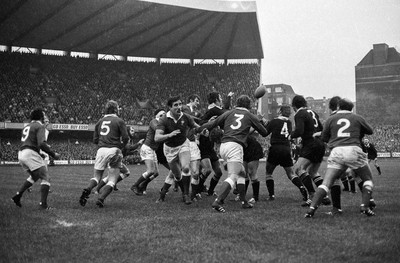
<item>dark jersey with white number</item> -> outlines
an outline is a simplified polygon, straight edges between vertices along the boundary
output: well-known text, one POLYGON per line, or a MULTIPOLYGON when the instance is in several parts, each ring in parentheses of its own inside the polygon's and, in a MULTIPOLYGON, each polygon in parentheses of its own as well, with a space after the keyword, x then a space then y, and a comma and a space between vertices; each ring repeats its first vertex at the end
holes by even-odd
POLYGON ((271 145, 279 144, 280 145, 285 145, 290 147, 290 142, 288 138, 292 131, 292 124, 290 120, 286 117, 282 116, 278 116, 280 117, 275 118, 268 123, 266 127, 268 134, 271 134, 271 138, 270 141, 271 145))
POLYGON ((319 118, 318 114, 311 110, 304 107, 299 109, 296 113, 294 117, 295 123, 295 129, 292 133, 290 137, 295 138, 301 137, 302 139, 303 145, 310 141, 313 141, 313 134, 322 130, 323 127, 319 119, 319 118))
POLYGON ((328 147, 331 149, 335 147, 342 146, 357 146, 361 147, 361 143, 360 139, 365 135, 371 135, 373 132, 372 127, 366 122, 364 118, 359 115, 353 113, 349 111, 339 110, 337 113, 328 118, 324 126, 322 134, 322 140, 328 143, 328 147))
POLYGON ((97 147, 104 147, 108 148, 117 147, 121 149, 127 144, 129 140, 129 136, 127 130, 125 122, 115 114, 106 115, 96 123, 95 128, 93 142, 99 146, 97 147))
POLYGON ((236 107, 236 108, 226 112, 218 117, 215 121, 206 124, 199 128, 200 132, 204 127, 210 130, 216 126, 220 126, 224 131, 221 143, 228 142, 235 142, 240 144, 244 147, 248 146, 247 145, 247 138, 249 135, 250 128, 253 127, 258 133, 264 137, 267 136, 267 131, 258 118, 254 114, 250 113, 246 108, 236 107))
POLYGON ((40 151, 40 146, 45 140, 46 142, 46 130, 44 125, 39 121, 33 121, 23 128, 22 132, 21 141, 21 145, 20 150, 27 149, 31 149, 39 153, 40 151))

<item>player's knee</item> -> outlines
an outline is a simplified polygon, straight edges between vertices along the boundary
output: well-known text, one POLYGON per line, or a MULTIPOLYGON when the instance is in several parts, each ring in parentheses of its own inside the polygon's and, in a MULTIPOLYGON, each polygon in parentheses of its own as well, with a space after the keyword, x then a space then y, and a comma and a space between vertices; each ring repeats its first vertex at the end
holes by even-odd
POLYGON ((364 188, 369 191, 372 191, 374 186, 372 180, 368 180, 363 183, 363 188, 364 188))
POLYGON ((203 176, 204 174, 204 177, 207 177, 211 174, 212 170, 213 169, 206 167, 208 168, 203 168, 202 171, 203 176))
POLYGON ((36 183, 35 182, 35 180, 31 177, 33 176, 29 176, 27 179, 27 181, 31 183, 32 184, 36 183))
POLYGON ((318 186, 318 188, 323 189, 326 193, 327 195, 329 192, 329 187, 325 186, 327 185, 322 184, 318 186))
POLYGON ((189 167, 183 167, 182 169, 182 173, 185 174, 189 174, 190 172, 190 171, 189 167))
POLYGON ((233 190, 234 187, 235 188, 236 179, 235 181, 234 179, 230 177, 225 180, 225 182, 229 183, 229 184, 233 190))

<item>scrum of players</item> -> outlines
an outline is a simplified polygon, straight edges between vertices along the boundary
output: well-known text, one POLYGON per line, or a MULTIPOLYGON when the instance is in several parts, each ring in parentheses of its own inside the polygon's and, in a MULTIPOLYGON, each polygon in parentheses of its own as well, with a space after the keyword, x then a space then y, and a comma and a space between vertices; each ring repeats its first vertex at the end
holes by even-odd
MULTIPOLYGON (((373 133, 372 127, 360 116, 352 112, 353 103, 347 99, 333 97, 330 102, 331 115, 324 125, 320 122, 318 114, 308 107, 304 96, 296 95, 292 101, 292 105, 282 105, 276 118, 267 121, 262 115, 251 114, 252 102, 249 96, 241 95, 237 97, 235 105, 231 106, 234 93, 228 93, 224 101, 219 92, 210 92, 207 96, 208 107, 203 115, 199 111, 200 97, 196 94, 189 97, 186 105, 179 96, 170 97, 167 102, 168 110, 156 109, 145 138, 134 144, 134 129, 127 127, 124 120, 118 116, 120 109, 116 101, 110 100, 106 103, 103 116, 95 125, 93 141, 97 146, 93 175, 79 197, 79 204, 84 207, 92 195, 96 196, 95 204, 100 208, 104 208, 106 198, 117 189, 116 185, 131 174, 128 168, 123 162, 123 158, 138 150, 146 169, 130 188, 137 197, 145 195, 148 184, 159 176, 159 163, 169 170, 155 203, 165 203, 170 187, 176 185, 181 189, 183 203, 189 205, 203 199, 202 195, 212 196, 214 200, 210 206, 217 212, 226 213, 225 200, 231 191, 237 195, 236 199, 243 209, 251 209, 259 202, 260 184, 257 173, 260 158, 264 158, 262 147, 256 138, 270 136, 270 146, 266 160, 266 176, 265 181, 270 201, 276 200, 273 173, 277 165, 282 166, 288 178, 299 191, 299 196, 303 201, 301 205, 308 208, 304 218, 312 218, 320 205, 332 205, 331 216, 342 214, 341 203, 341 183, 350 174, 356 179, 362 194, 360 212, 367 216, 374 216, 375 201, 372 197, 373 182, 367 154, 363 150, 362 138, 373 133), (326 174, 321 176, 318 171, 324 156, 326 146, 330 150, 326 174), (222 172, 220 159, 223 159, 224 168, 227 172, 227 177, 221 184, 222 172), (251 182, 253 196, 249 200, 246 195, 251 182), (289 118, 294 109, 294 126, 289 118), (218 193, 214 190, 220 182, 218 193), (210 178, 208 188, 205 182, 210 178), (296 142, 301 141, 300 147, 296 142)), ((53 209, 46 203, 50 186, 47 166, 39 151, 43 151, 55 159, 60 157, 47 143, 47 136, 44 121, 46 117, 41 109, 34 109, 31 114, 31 122, 22 131, 21 146, 18 156, 21 166, 29 173, 29 177, 21 186, 12 200, 18 207, 22 207, 21 200, 22 196, 36 181, 41 180, 41 193, 40 208, 47 210, 53 209)), ((265 92, 258 88, 255 93, 256 98, 263 96, 265 92)))

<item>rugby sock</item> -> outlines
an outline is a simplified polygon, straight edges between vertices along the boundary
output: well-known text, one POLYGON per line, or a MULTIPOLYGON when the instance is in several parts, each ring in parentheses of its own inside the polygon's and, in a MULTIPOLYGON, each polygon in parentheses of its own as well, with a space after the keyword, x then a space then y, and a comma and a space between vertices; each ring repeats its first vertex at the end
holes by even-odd
POLYGON ((379 165, 375 165, 375 166, 378 171, 379 175, 381 175, 381 170, 379 165))
POLYGON ((107 184, 104 188, 102 192, 101 197, 99 199, 105 200, 106 197, 112 192, 113 188, 114 187, 107 184))
POLYGON ((146 179, 142 174, 137 180, 132 187, 138 187, 141 183, 145 181, 146 179))
POLYGON ((209 189, 208 190, 208 194, 211 195, 212 195, 219 181, 220 180, 216 180, 213 176, 210 181, 209 189))
POLYGON ((341 186, 339 185, 333 185, 331 188, 331 192, 332 206, 336 208, 341 209, 341 186))
POLYGON ((252 181, 253 197, 256 200, 254 201, 258 201, 259 199, 259 193, 260 185, 260 181, 256 180, 254 181, 252 181))
POLYGON ((349 182, 347 177, 345 178, 340 179, 342 180, 343 188, 344 186, 343 191, 347 191, 351 190, 349 188, 349 182))
POLYGON ((189 175, 183 175, 181 181, 180 179, 179 183, 180 181, 183 186, 183 191, 181 192, 185 195, 189 195, 190 187, 191 176, 189 175))
POLYGON ((237 190, 239 194, 240 201, 246 201, 246 184, 244 184, 238 183, 236 186, 237 190))
POLYGON ((299 177, 298 176, 294 176, 291 181, 294 185, 300 189, 302 186, 303 188, 303 185, 299 177))
POLYGON ((315 184, 317 187, 322 184, 323 180, 321 176, 317 175, 312 179, 315 184))
POLYGON ((105 180, 101 180, 97 186, 96 190, 98 191, 96 192, 100 192, 100 189, 106 185, 106 182, 103 181, 105 180))
POLYGON ((273 196, 275 195, 274 190, 274 179, 267 179, 266 182, 267 189, 269 193, 269 196, 273 196))
POLYGON ((221 194, 217 197, 217 201, 219 202, 223 202, 230 192, 232 188, 231 186, 228 182, 224 181, 221 186, 221 194))
POLYGON ((26 180, 22 185, 17 193, 17 195, 23 196, 21 195, 34 184, 32 184, 32 183, 26 180))
POLYGON ((93 188, 97 186, 97 184, 98 184, 96 180, 92 179, 91 179, 87 188, 84 188, 89 192, 91 192, 93 188))
POLYGON ((164 183, 163 187, 162 187, 160 192, 166 194, 167 193, 169 189, 172 185, 167 183, 164 183))
POLYGON ((154 174, 151 176, 145 179, 145 181, 139 184, 139 188, 144 191, 146 190, 149 183, 156 178, 157 178, 159 174, 157 173, 155 174, 154 174))
POLYGON ((250 182, 251 181, 246 179, 245 184, 245 193, 247 193, 250 182))
POLYGON ((305 173, 300 176, 300 177, 302 180, 303 185, 305 186, 307 190, 310 195, 314 195, 312 194, 315 193, 314 187, 310 176, 309 177, 308 173, 305 173))
POLYGON ((42 184, 41 187, 41 206, 45 208, 47 207, 47 199, 50 187, 50 186, 46 184, 42 184))

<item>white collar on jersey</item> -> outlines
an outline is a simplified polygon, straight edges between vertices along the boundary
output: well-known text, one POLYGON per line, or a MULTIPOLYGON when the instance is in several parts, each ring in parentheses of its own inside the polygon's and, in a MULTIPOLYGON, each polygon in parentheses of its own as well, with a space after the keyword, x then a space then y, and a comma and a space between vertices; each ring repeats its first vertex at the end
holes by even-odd
POLYGON ((172 115, 170 111, 169 110, 166 114, 167 117, 172 119, 176 122, 183 116, 183 112, 181 112, 180 117, 179 115, 178 119, 175 119, 172 115))
POLYGON ((339 110, 335 113, 352 113, 352 111, 344 110, 339 110))
POLYGON ((295 114, 297 114, 299 111, 304 109, 307 110, 307 107, 302 107, 298 109, 295 114))
POLYGON ((42 125, 44 124, 39 120, 33 120, 30 122, 36 122, 42 125))
POLYGON ((222 109, 222 107, 217 105, 214 103, 210 104, 208 107, 208 109, 212 109, 212 108, 216 107, 220 109, 222 109))
POLYGON ((104 117, 112 116, 119 117, 115 114, 108 114, 104 115, 104 117))
POLYGON ((284 116, 279 116, 275 118, 283 120, 287 120, 290 119, 284 116))
POLYGON ((249 111, 249 109, 242 107, 235 107, 235 109, 243 110, 248 111, 249 111))

